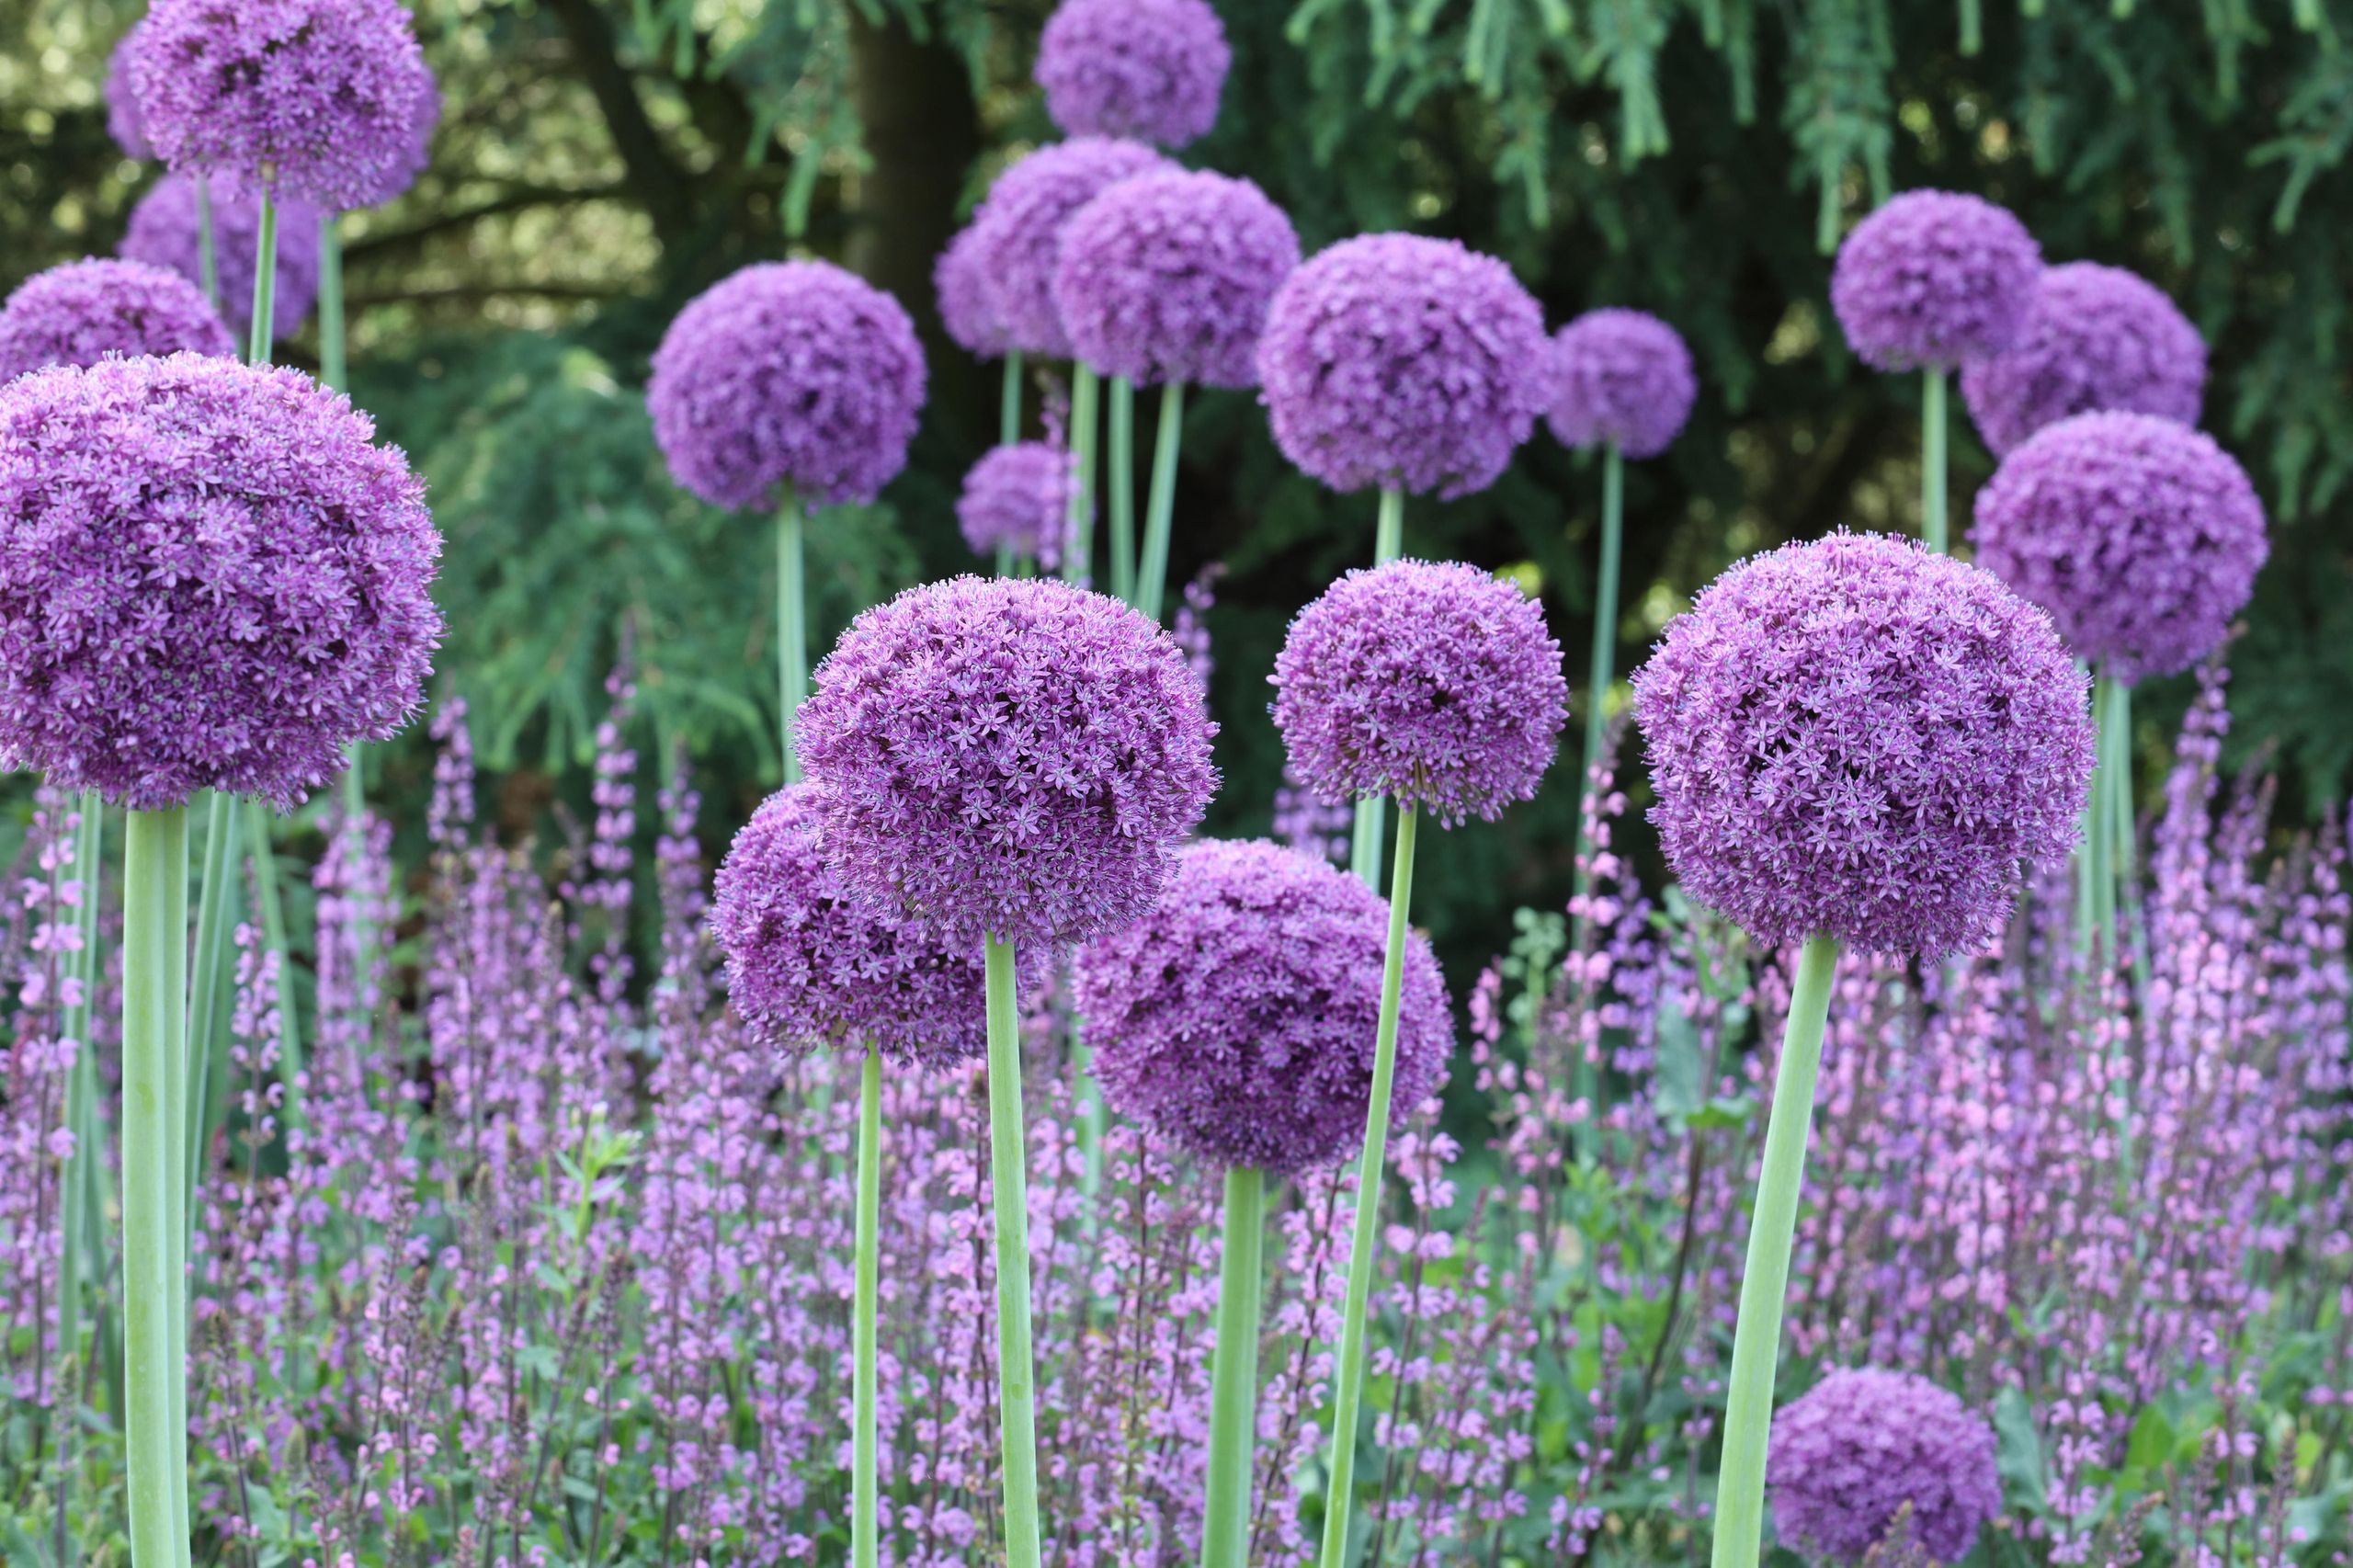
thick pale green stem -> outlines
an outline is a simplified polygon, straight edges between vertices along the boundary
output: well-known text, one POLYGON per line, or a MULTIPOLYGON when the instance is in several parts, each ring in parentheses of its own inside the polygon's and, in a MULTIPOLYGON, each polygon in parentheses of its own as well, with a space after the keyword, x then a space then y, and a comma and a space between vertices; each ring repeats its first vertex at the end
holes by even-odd
POLYGON ((787 784, 799 783, 802 775, 794 737, 797 709, 807 697, 809 686, 803 562, 803 515, 797 498, 788 489, 777 517, 779 721, 782 749, 782 778, 787 784))
POLYGON ((1094 371, 1082 363, 1074 367, 1069 441, 1075 466, 1068 522, 1068 535, 1063 553, 1062 574, 1065 581, 1075 583, 1086 579, 1090 567, 1095 458, 1097 429, 1098 379, 1094 371))
POLYGON ((1247 1568, 1262 1295, 1262 1248, 1265 1221, 1265 1176, 1258 1167, 1234 1167, 1226 1172, 1221 1277, 1212 1360, 1212 1392, 1201 1568, 1247 1568))
POLYGON ((993 564, 994 574, 1001 578, 1013 576, 1014 568, 1014 557, 1010 545, 1000 545, 995 548, 993 564))
POLYGON ((1938 553, 1949 553, 1948 417, 1948 372, 1940 368, 1929 368, 1923 372, 1923 461, 1922 465, 1923 539, 1928 549, 1938 553))
POLYGON ((1187 386, 1182 381, 1171 381, 1162 389, 1134 607, 1148 619, 1158 620, 1165 593, 1167 560, 1173 519, 1173 505, 1187 386))
POLYGON ((200 175, 194 177, 199 236, 199 270, 200 289, 208 302, 217 312, 221 306, 215 231, 207 177, 200 175))
POLYGON ((1417 812, 1401 807, 1398 821, 1375 1060, 1352 1229, 1350 1262, 1336 1373, 1332 1452, 1320 1558, 1321 1568, 1346 1568, 1353 1500, 1353 1479, 1366 1348, 1369 1297, 1376 1259, 1383 1172, 1401 1000, 1403 965, 1408 933, 1407 918, 1414 869, 1417 812))
POLYGON ((1040 1551, 1036 1474, 1035 1369, 1031 1342, 1029 1256, 1026 1206, 1026 1141, 1021 1084, 1020 1029, 1015 990, 1014 944, 991 937, 984 949, 992 1176, 998 1315, 998 1383, 1006 1568, 1040 1568, 1040 1551))
MULTIPOLYGON (((1597 577, 1590 679, 1585 737, 1583 792, 1594 790, 1593 774, 1599 765, 1608 732, 1608 698, 1613 683, 1622 555, 1623 460, 1620 446, 1612 441, 1604 448, 1600 551, 1597 577)), ((1573 1072, 1573 1093, 1589 1108, 1588 1116, 1574 1128, 1574 1141, 1580 1156, 1589 1152, 1598 1079, 1596 1064, 1580 1052, 1573 1072)), ((1588 886, 1586 813, 1579 810, 1574 877, 1575 890, 1582 894, 1588 886)))
POLYGON ((1007 352, 1004 361, 1001 392, 1000 425, 1000 445, 1012 445, 1019 441, 1021 426, 1021 390, 1024 364, 1023 355, 1018 349, 1007 352))
POLYGON ((268 363, 274 336, 274 310, 278 215, 275 203, 266 185, 258 198, 258 228, 253 298, 246 358, 249 364, 259 365, 268 363))
POLYGON ((1111 587, 1114 597, 1131 604, 1135 603, 1136 575, 1133 494, 1133 383, 1123 376, 1113 378, 1109 385, 1108 485, 1111 587))
POLYGON ((869 1044, 861 1078, 858 1150, 854 1317, 854 1415, 852 1533, 854 1568, 875 1568, 879 1559, 879 1471, 878 1454, 880 1190, 882 1083, 880 1050, 869 1044))
POLYGON ((186 809, 177 809, 176 844, 164 918, 173 937, 164 957, 164 975, 173 1014, 165 1079, 169 1108, 166 1181, 173 1225, 165 1244, 171 1248, 167 1290, 171 1297, 169 1375, 165 1386, 171 1408, 173 1453, 177 1457, 169 1473, 179 1564, 188 1568, 190 1526, 186 1455, 189 1246, 196 1192, 185 1176, 192 1150, 186 1118, 190 1096, 189 1032, 186 1010, 188 989, 188 862, 186 809))
MULTIPOLYGON (((1377 891, 1381 885, 1386 801, 1378 795, 1358 801, 1350 845, 1350 864, 1352 872, 1377 891)), ((1397 559, 1402 552, 1403 493, 1396 488, 1385 488, 1381 491, 1376 530, 1374 562, 1377 566, 1397 559)))
POLYGON ((320 331, 322 383, 335 391, 347 391, 342 256, 337 214, 331 212, 323 215, 320 230, 317 305, 320 331))
POLYGON ((1827 1013, 1839 952, 1836 938, 1819 935, 1805 942, 1792 987, 1741 1283, 1714 1519, 1713 1568, 1756 1568, 1760 1556, 1767 1453, 1787 1281, 1827 1013))
POLYGON ((1960 52, 1966 57, 1974 57, 1981 51, 1983 40, 1982 0, 1960 0, 1960 52))
POLYGON ((2097 733, 2094 772, 2085 811, 2082 845, 2077 857, 2075 933, 2077 949, 2088 958, 2097 949, 2112 960, 2114 831, 2110 820, 2114 803, 2111 718, 2113 681, 2106 676, 2097 676, 2093 682, 2092 712, 2097 733))

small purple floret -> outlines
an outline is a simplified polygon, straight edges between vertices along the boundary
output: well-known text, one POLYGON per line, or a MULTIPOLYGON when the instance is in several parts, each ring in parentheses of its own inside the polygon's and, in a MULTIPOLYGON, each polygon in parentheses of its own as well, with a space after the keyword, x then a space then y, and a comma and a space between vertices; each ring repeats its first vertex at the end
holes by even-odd
MULTIPOLYGON (((197 185, 186 176, 170 175, 158 181, 133 209, 119 253, 122 257, 173 270, 192 283, 201 283, 201 254, 197 185)), ((211 205, 217 283, 222 317, 240 343, 249 330, 259 233, 258 202, 253 194, 213 188, 211 205)), ((298 334, 313 309, 319 282, 319 210, 306 204, 282 200, 278 208, 277 263, 272 310, 277 340, 298 334)))
POLYGON ((1782 1544, 1822 1562, 1853 1564, 1887 1540, 1899 1514, 1909 1504, 1913 1540, 1937 1561, 1955 1564, 1966 1557, 1983 1528, 2000 1515, 2002 1504, 1997 1437, 1994 1428, 1950 1392, 1915 1373, 1834 1369, 1806 1394, 1778 1412, 1771 1427, 1767 1471, 1776 1529, 1782 1544))
POLYGON ((1175 165, 1142 142, 1082 137, 1039 148, 1003 172, 974 214, 972 226, 973 256, 992 311, 1009 347, 1044 358, 1069 358, 1073 349, 1054 299, 1053 286, 1063 232, 1070 220, 1095 197, 1122 179, 1176 169, 1175 165))
POLYGON ((1692 357, 1679 333, 1654 315, 1622 308, 1587 312, 1563 328, 1553 340, 1555 387, 1548 418, 1552 434, 1563 445, 1577 449, 1615 444, 1628 460, 1646 460, 1664 452, 1682 430, 1696 398, 1697 386, 1692 357))
POLYGON ((1077 482, 1075 458, 1066 448, 1042 441, 1026 441, 992 448, 969 471, 956 508, 962 536, 975 552, 986 557, 1002 548, 1050 569, 1057 564, 1077 482))
POLYGON ((2008 348, 2024 329, 2040 266, 2040 249, 2020 221, 2006 209, 1968 194, 1919 189, 1894 197, 1858 225, 1839 248, 1831 283, 1832 304, 1850 346, 1864 361, 1881 370, 1949 369, 2008 348))
POLYGON ((108 356, 168 355, 184 349, 199 354, 234 356, 237 345, 194 283, 167 269, 135 261, 86 259, 52 267, 24 281, 0 308, 0 383, 47 365, 88 366, 108 356))
POLYGON ((1996 456, 2007 452, 2040 428, 2078 414, 2108 410, 2143 413, 2194 426, 2200 417, 2208 367, 2207 348, 2193 325, 2161 290, 2131 271, 2090 263, 2073 263, 2046 269, 2040 276, 2030 312, 2015 345, 1997 356, 1965 367, 1960 381, 1964 400, 1980 434, 1996 456))
POLYGON ((948 335, 966 351, 982 359, 1001 358, 1009 349, 1006 331, 996 315, 994 301, 982 270, 975 229, 969 225, 958 233, 935 261, 933 278, 938 307, 948 335))
POLYGON ((1195 141, 1213 126, 1232 55, 1222 22, 1206 0, 1063 0, 1043 28, 1034 74, 1054 122, 1068 135, 1123 137, 1176 148, 1195 141))

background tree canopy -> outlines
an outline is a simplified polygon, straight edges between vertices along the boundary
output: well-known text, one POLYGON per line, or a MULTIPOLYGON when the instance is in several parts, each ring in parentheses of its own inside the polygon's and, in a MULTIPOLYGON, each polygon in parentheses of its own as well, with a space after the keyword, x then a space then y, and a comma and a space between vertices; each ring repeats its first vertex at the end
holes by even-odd
MULTIPOLYGON (((2096 258, 2144 272, 2187 308, 2215 350, 2206 421, 2254 473, 2274 517, 2274 554, 2233 655, 2240 757, 2264 748, 2281 767, 2292 815, 2326 811, 2353 778, 2353 6, 2341 0, 2222 0, 2134 8, 2132 0, 1223 0, 1236 60, 1218 128, 1188 160, 1252 177, 1291 212, 1310 250, 1357 231, 1401 227, 1449 235, 1508 259, 1556 323, 1601 303, 1655 311, 1691 340, 1703 381, 1693 426, 1668 456, 1630 472, 1625 644, 1636 649, 1721 566, 1762 546, 1837 527, 1916 526, 1917 388, 1855 363, 1827 311, 1828 253, 1845 228, 1891 191, 1930 185, 1980 192, 2020 213, 2052 260, 2096 258)), ((972 566, 950 510, 961 472, 995 432, 995 380, 938 336, 930 262, 997 167, 1052 132, 1028 76, 1044 0, 420 0, 418 27, 446 94, 432 171, 397 205, 347 221, 355 393, 428 474, 448 547, 440 691, 467 698, 510 818, 536 818, 587 754, 605 676, 627 638, 662 749, 690 746, 719 824, 747 815, 774 747, 766 530, 680 494, 654 452, 640 394, 647 356, 679 304, 724 272, 795 246, 835 256, 898 292, 926 325, 934 397, 912 469, 876 508, 829 515, 812 535, 819 637, 897 585, 972 566)), ((1248 397, 1200 396, 1188 419, 1172 580, 1222 561, 1212 629, 1226 790, 1212 827, 1263 832, 1280 762, 1263 682, 1288 617, 1337 571, 1370 556, 1371 497, 1333 497, 1279 459, 1248 397)), ((106 135, 107 54, 142 7, 116 0, 0 0, 0 280, 112 245, 152 169, 125 161, 106 135)), ((1540 432, 1488 494, 1409 509, 1408 549, 1510 568, 1537 588, 1582 680, 1598 475, 1540 432)), ((1565 893, 1577 772, 1567 760, 1537 806, 1449 835, 1417 896, 1457 968, 1507 940, 1503 911, 1565 893)), ((1957 538, 1990 460, 1967 433, 1955 451, 1957 538)), ((2138 744, 2164 749, 2188 687, 2152 691, 2138 744)), ((423 789, 422 742, 383 761, 392 790, 423 789)))

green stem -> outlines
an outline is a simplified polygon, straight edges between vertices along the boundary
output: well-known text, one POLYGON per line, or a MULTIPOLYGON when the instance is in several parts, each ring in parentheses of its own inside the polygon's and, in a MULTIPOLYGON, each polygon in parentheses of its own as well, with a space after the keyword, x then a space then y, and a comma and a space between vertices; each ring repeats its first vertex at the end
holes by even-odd
POLYGON ((2121 739, 2117 698, 2122 687, 2112 677, 2101 677, 2096 696, 2098 756, 2098 771, 2095 784, 2100 812, 2094 915, 2097 945, 2112 965, 2117 929, 2118 827, 2116 817, 2120 798, 2116 787, 2118 768, 2118 742, 2121 739))
POLYGON ((64 1124, 74 1136, 73 1152, 59 1169, 61 1256, 59 1272, 58 1343, 61 1359, 82 1369, 72 1401, 61 1404, 51 1550, 55 1568, 73 1568, 79 1556, 66 1516, 82 1410, 91 1404, 89 1366, 83 1357, 83 1325, 86 1290, 95 1280, 89 1233, 93 1190, 87 1173, 97 1164, 99 1151, 96 1125, 96 1052, 90 1030, 95 977, 95 948, 103 802, 94 791, 84 791, 79 801, 71 870, 80 891, 74 921, 78 940, 65 965, 74 998, 60 1021, 64 1036, 76 1043, 75 1057, 68 1077, 64 1124))
POLYGON ((879 1559, 878 1388, 879 1384, 879 1252, 882 1080, 880 1049, 869 1043, 861 1077, 858 1133, 854 1314, 854 1429, 852 1534, 854 1568, 875 1568, 879 1559))
POLYGON ((185 1010, 188 993, 188 863, 187 817, 185 807, 177 809, 176 844, 164 915, 171 938, 164 961, 163 981, 174 1012, 165 1076, 168 1108, 165 1181, 174 1225, 165 1244, 171 1251, 166 1286, 172 1309, 169 1319, 170 1354, 166 1392, 171 1408, 174 1462, 169 1476, 179 1568, 188 1568, 191 1530, 186 1460, 188 1337, 189 1319, 189 1245, 195 1203, 194 1187, 184 1179, 191 1154, 186 1118, 189 1096, 189 1028, 185 1010))
POLYGON ((208 302, 217 313, 221 307, 215 233, 207 176, 199 175, 194 178, 199 234, 199 271, 200 289, 208 302))
POLYGON ((1062 575, 1066 582, 1078 583, 1087 578, 1090 565, 1095 459, 1097 423, 1098 379, 1093 370, 1082 363, 1074 367, 1071 410, 1070 447, 1074 460, 1074 482, 1070 501, 1069 535, 1063 555, 1062 575))
POLYGON ((275 814, 261 800, 246 800, 246 833, 251 840, 256 893, 267 951, 276 959, 278 973, 279 1049, 286 1062, 301 1063, 304 1054, 288 926, 281 897, 274 843, 275 814))
POLYGON ((1369 1296, 1376 1261, 1381 1188, 1400 1010, 1403 967, 1408 935, 1407 918, 1415 861, 1417 812, 1408 806, 1399 810, 1375 1060, 1352 1227, 1351 1255, 1336 1376, 1332 1449, 1320 1559, 1321 1568, 1345 1568, 1353 1504, 1353 1480, 1366 1347, 1369 1296))
POLYGON ((1262 1286, 1262 1249, 1265 1221, 1265 1176, 1257 1167, 1233 1167, 1226 1172, 1220 1290, 1212 1358, 1212 1390, 1201 1568, 1246 1568, 1255 1446, 1262 1286))
POLYGON ((992 1176, 998 1317, 998 1384, 1006 1568, 1040 1568, 1040 1554, 1036 1472, 1035 1369, 1031 1342, 1029 1256, 1026 1207, 1026 1142, 1022 1099, 1019 1020, 1015 991, 1014 944, 990 937, 984 949, 992 1176))
POLYGON ((1020 350, 1011 350, 1006 356, 1003 368, 1000 416, 1000 445, 1009 445, 1018 442, 1021 426, 1021 389, 1024 361, 1020 350))
MULTIPOLYGON (((233 798, 224 792, 208 791, 204 850, 194 937, 188 1031, 191 1091, 186 1109, 185 1157, 180 1172, 181 1190, 193 1195, 199 1180, 198 1166, 207 1131, 206 1092, 213 1062, 222 1054, 229 999, 229 980, 233 969, 230 938, 237 919, 242 815, 233 798)), ((256 858, 262 881, 271 874, 266 850, 256 858)))
POLYGON ((2097 952, 2107 952, 2112 935, 2112 858, 2114 844, 2109 820, 2112 804, 2110 678, 2096 675, 2093 685, 2092 713, 2096 730, 2095 770, 2086 805, 2076 892, 2075 935, 2077 949, 2089 961, 2097 952))
MULTIPOLYGON (((1350 864, 1352 872, 1378 892, 1381 881, 1385 810, 1384 799, 1377 795, 1358 801, 1350 844, 1350 864)), ((1403 492, 1388 486, 1381 491, 1377 519, 1374 564, 1378 566, 1397 559, 1402 552, 1403 492)))
POLYGON ((1136 596, 1136 572, 1133 492, 1133 384, 1127 377, 1114 377, 1109 385, 1109 449, 1108 472, 1111 586, 1115 597, 1132 605, 1136 596))
POLYGON ((1187 389, 1182 381, 1170 381, 1162 390, 1135 602, 1135 607, 1148 619, 1158 620, 1165 590, 1167 560, 1173 519, 1174 494, 1187 389))
POLYGON ((1939 554, 1949 553, 1948 409, 1948 373, 1941 368, 1929 368, 1923 372, 1923 538, 1928 549, 1939 554))
POLYGON ((1000 544, 995 550, 993 564, 994 574, 1001 579, 1013 576, 1014 567, 1013 553, 1010 545, 1000 544))
POLYGON ((258 223, 254 288, 246 360, 256 366, 268 364, 274 337, 274 307, 278 217, 276 205, 266 184, 258 196, 258 223))
POLYGON ((801 780, 801 769, 795 743, 796 710, 808 695, 809 681, 806 635, 802 511, 795 497, 788 489, 777 517, 779 710, 783 781, 790 786, 801 780))
POLYGON ((1966 57, 1974 57, 1982 51, 1983 39, 1982 0, 1960 0, 1960 52, 1966 57))
POLYGON ((321 218, 317 304, 319 317, 322 383, 336 392, 348 391, 346 347, 342 254, 337 214, 330 212, 321 218))
MULTIPOLYGON (((1614 440, 1604 448, 1600 553, 1597 578, 1589 687, 1574 876, 1575 891, 1584 894, 1589 883, 1587 820, 1582 798, 1595 790, 1608 730, 1608 699, 1614 681, 1614 656, 1619 618, 1622 551, 1623 461, 1620 448, 1614 440)), ((1580 1157, 1590 1152, 1597 1082, 1597 1065, 1581 1051, 1573 1070, 1573 1094, 1590 1108, 1574 1131, 1574 1141, 1580 1157)))

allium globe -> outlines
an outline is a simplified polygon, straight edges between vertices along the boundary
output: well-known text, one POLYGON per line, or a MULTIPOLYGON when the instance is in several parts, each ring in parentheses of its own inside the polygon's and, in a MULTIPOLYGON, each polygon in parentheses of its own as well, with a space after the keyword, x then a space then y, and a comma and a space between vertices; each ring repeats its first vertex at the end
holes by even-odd
POLYGON ((2208 436, 2168 419, 2128 413, 2094 413, 2047 426, 2012 451, 1977 498, 1973 540, 1977 563, 2050 612, 2069 645, 2100 672, 2130 684, 2187 670, 2219 647, 2251 596, 2256 575, 2268 554, 2262 503, 2244 470, 2208 436))
POLYGON ((108 132, 127 158, 142 161, 153 157, 153 149, 148 141, 130 74, 130 62, 137 48, 138 23, 120 38, 110 56, 105 90, 108 132))
POLYGON ((1010 348, 1046 358, 1069 358, 1074 352, 1055 301, 1053 286, 1063 232, 1070 220, 1095 197, 1120 181, 1142 175, 1171 171, 1176 166, 1147 145, 1099 137, 1082 137, 1039 148, 1006 170, 995 183, 972 218, 972 251, 991 307, 1010 348))
POLYGON ((2040 248, 2018 219, 2007 210, 1969 194, 1921 189, 1895 196, 1856 227, 1839 248, 1832 278, 1830 300, 1849 344, 1862 360, 1881 370, 1949 369, 2008 348, 2024 329, 2040 266, 2040 248))
POLYGON ((1067 135, 1124 137, 1175 148, 1194 141, 1212 128, 1232 56, 1222 22, 1206 0, 1063 0, 1043 28, 1034 74, 1052 119, 1067 135))
POLYGON ((1180 171, 1140 176, 1115 184, 1084 206, 1063 229, 1053 285, 1060 317, 1075 356, 1101 374, 1145 384, 1176 381, 1236 389, 1255 383, 1256 347, 1274 291, 1300 261, 1299 241, 1288 218, 1255 184, 1220 175, 1180 171))
POLYGON ((1293 271, 1276 294, 1257 352, 1262 395, 1278 445, 1293 464, 1338 492, 1381 486, 1455 498, 1491 485, 1552 399, 1552 360, 1540 309, 1504 263, 1446 240, 1386 233, 1352 238, 1327 248, 1293 271))
POLYGON ((2004 352, 1963 368, 1961 392, 1979 433, 1996 456, 2006 452, 2043 426, 2081 413, 2109 410, 2143 413, 2194 426, 2200 416, 2208 366, 2207 349, 2194 326, 2161 290, 2131 272, 2092 263, 2073 263, 2046 269, 2040 278, 2029 313, 2017 341, 2004 352))
POLYGON ((1614 443, 1628 459, 1645 460, 1665 452, 1683 428, 1696 398, 1697 384, 1692 358, 1679 333, 1654 315, 1628 309, 1599 309, 1578 316, 1553 338, 1554 386, 1547 418, 1553 435, 1564 446, 1580 449, 1614 443))
POLYGON ((1077 481, 1074 455, 1064 447, 1042 441, 1026 441, 992 448, 968 472, 956 507, 961 531, 972 551, 985 556, 1002 548, 1050 569, 1059 562, 1060 545, 1077 481))
POLYGON ((1559 645, 1547 630, 1540 606, 1511 583, 1462 564, 1403 560, 1345 574, 1295 618, 1275 664, 1273 716, 1297 776, 1325 802, 1382 795, 1451 825, 1472 816, 1493 821, 1510 802, 1529 799, 1553 756, 1568 706, 1559 645))
POLYGON ((0 308, 0 383, 49 365, 88 366, 108 356, 168 355, 184 349, 199 354, 234 356, 236 345, 197 286, 171 270, 134 261, 86 259, 52 267, 24 281, 0 308))
POLYGON ((760 263, 743 268, 689 301, 674 320, 653 358, 647 399, 657 441, 677 483, 716 506, 739 508, 775 505, 779 485, 790 485, 803 501, 821 505, 870 501, 903 469, 926 392, 926 367, 910 319, 893 298, 837 267, 823 262, 760 263))
MULTIPOLYGON (((170 269, 194 283, 202 280, 198 185, 187 176, 170 175, 158 181, 134 208, 118 254, 123 257, 170 269)), ((222 316, 240 342, 249 331, 259 233, 258 201, 253 195, 216 187, 210 192, 215 262, 222 316)), ((283 200, 278 205, 273 313, 276 338, 284 339, 298 333, 313 309, 319 284, 319 210, 305 204, 283 200)))
POLYGON ((1159 627, 1115 600, 1058 581, 961 577, 913 589, 858 616, 821 666, 799 718, 800 752, 819 803, 825 852, 855 895, 923 921, 945 942, 977 945, 988 934, 1017 944, 1075 942, 1147 913, 1165 886, 1176 844, 1198 822, 1217 782, 1203 692, 1177 647, 1159 627))
POLYGON ((997 317, 982 266, 974 228, 969 225, 958 233, 935 261, 933 278, 938 308, 949 336, 966 351, 982 359, 1001 358, 1010 347, 1005 328, 997 317))
POLYGON ((417 480, 398 450, 375 444, 369 417, 298 371, 187 353, 35 371, 0 390, 0 761, 141 812, 181 805, 203 788, 258 797, 288 810, 343 768, 347 744, 391 738, 416 709, 442 622, 428 595, 439 545, 417 480))
POLYGON ((1956 1396, 1916 1374, 1872 1369, 1832 1369, 1806 1394, 1781 1409, 1773 1420, 1767 1472, 1776 1528, 1782 1544, 1823 1563, 1855 1563, 1885 1540, 1907 1504, 1913 1540, 1937 1561, 1956 1564, 1968 1555, 1982 1528, 2000 1514, 2002 1502, 1996 1432, 1956 1396))
POLYGON ((1635 719, 1646 740, 1657 803, 1651 812, 1670 867, 1689 893, 1771 945, 1826 935, 1870 953, 1937 959, 1988 941, 2007 916, 2021 862, 2055 863, 2073 848, 2096 755, 2086 687, 2046 612, 2018 598, 1991 574, 1897 539, 1845 533, 1758 555, 1729 570, 1668 626, 1650 660, 1633 677, 1635 719))

